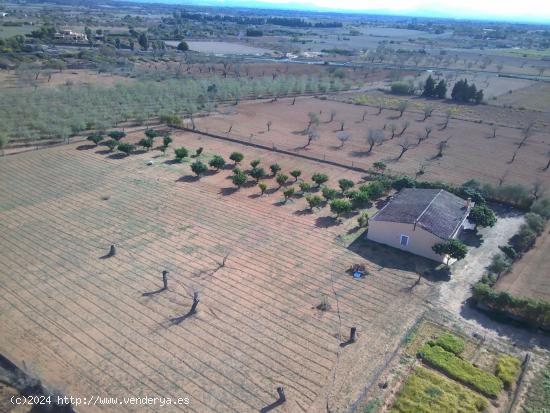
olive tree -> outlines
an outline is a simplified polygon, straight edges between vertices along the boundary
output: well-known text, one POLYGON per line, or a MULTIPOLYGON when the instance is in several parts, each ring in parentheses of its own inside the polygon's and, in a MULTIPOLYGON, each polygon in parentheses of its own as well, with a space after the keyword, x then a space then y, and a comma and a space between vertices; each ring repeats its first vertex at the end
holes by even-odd
POLYGON ((291 172, 290 170, 290 175, 294 178, 294 182, 297 182, 298 178, 300 177, 302 173, 301 170, 292 170, 291 172))
POLYGON ((244 159, 244 155, 242 153, 238 152, 232 152, 230 155, 229 159, 233 161, 235 165, 239 164, 244 159))
POLYGON ((446 264, 448 265, 450 259, 453 258, 457 260, 460 260, 466 257, 467 251, 467 246, 459 240, 455 239, 451 239, 447 241, 433 245, 432 250, 437 254, 442 256, 446 256, 446 264))
POLYGON ((218 155, 214 155, 212 159, 209 162, 209 166, 213 168, 217 171, 218 171, 224 167, 226 163, 225 159, 222 156, 218 155))
POLYGON ((314 173, 312 176, 312 180, 317 186, 318 187, 324 183, 328 181, 328 175, 321 173, 314 173))
POLYGON ((191 169, 193 173, 195 173, 196 176, 199 177, 207 171, 208 169, 207 165, 202 162, 198 160, 191 164, 191 169))

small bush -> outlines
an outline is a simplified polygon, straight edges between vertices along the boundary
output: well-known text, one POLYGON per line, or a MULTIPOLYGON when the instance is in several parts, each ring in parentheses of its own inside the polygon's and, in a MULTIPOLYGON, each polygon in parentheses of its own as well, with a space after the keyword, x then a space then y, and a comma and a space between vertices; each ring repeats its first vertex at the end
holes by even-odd
POLYGON ((212 159, 209 162, 209 166, 210 166, 215 169, 218 170, 224 167, 226 163, 223 157, 218 155, 214 155, 212 159))
POLYGON ((358 218, 357 220, 360 228, 364 228, 368 227, 368 223, 369 217, 368 213, 366 211, 362 213, 361 213, 358 218))
POLYGON ((262 182, 258 184, 258 186, 260 190, 262 195, 264 194, 267 188, 267 184, 263 182, 262 182))
POLYGON ((536 240, 536 233, 526 225, 522 225, 518 233, 511 238, 510 243, 516 251, 525 252, 529 250, 534 244, 536 240))
POLYGON ((256 180, 256 182, 257 182, 264 177, 265 177, 266 173, 264 169, 261 167, 254 167, 250 172, 250 176, 256 180))
POLYGON ((342 214, 350 212, 352 209, 352 205, 350 201, 345 199, 335 199, 330 202, 330 208, 331 212, 335 213, 338 217, 342 214))
POLYGON ((300 182, 299 185, 299 187, 302 193, 305 193, 310 191, 311 189, 311 184, 310 184, 306 182, 300 182))
POLYGON ((531 212, 526 214, 525 215, 525 220, 528 227, 532 230, 538 235, 541 235, 544 230, 544 229, 546 223, 543 217, 536 213, 531 212))
POLYGON ((117 147, 117 150, 126 154, 127 155, 128 155, 135 150, 135 146, 129 143, 123 142, 124 143, 119 143, 117 147))
POLYGON ((234 173, 231 177, 232 183, 239 188, 244 184, 246 183, 247 179, 246 174, 243 172, 239 170, 235 173, 235 170, 234 173))
POLYGON ((496 376, 504 383, 505 388, 509 389, 516 380, 519 372, 521 362, 520 360, 512 356, 504 354, 500 354, 497 360, 496 372, 496 376))
POLYGON ((354 182, 348 179, 343 178, 338 181, 339 186, 342 192, 343 194, 354 186, 354 182))
POLYGON ((294 177, 295 181, 296 182, 301 175, 303 173, 299 170, 292 170, 290 173, 291 176, 294 177))
POLYGON ((317 207, 319 207, 322 201, 321 197, 320 197, 317 195, 309 195, 305 197, 310 209, 312 210, 317 207))
POLYGON ((320 173, 314 173, 312 176, 312 180, 318 187, 328 181, 328 177, 326 174, 320 173))
POLYGON ((175 152, 175 159, 181 162, 183 159, 189 156, 189 153, 187 149, 183 147, 175 149, 174 154, 175 152))
POLYGON ((391 185, 394 189, 398 191, 404 188, 414 188, 416 185, 416 181, 410 177, 406 176, 405 174, 394 179, 392 184, 391 185))
POLYGON ((365 208, 370 207, 371 204, 370 199, 370 195, 368 192, 364 191, 357 191, 349 194, 351 199, 352 204, 354 209, 365 208))
POLYGON ((238 152, 232 152, 230 155, 229 159, 233 161, 235 164, 239 164, 244 159, 244 155, 242 153, 238 152))
POLYGON ((531 207, 531 212, 537 213, 538 215, 542 216, 546 220, 550 219, 550 198, 543 198, 534 202, 532 206, 531 207))
POLYGON ((322 190, 322 194, 324 198, 328 201, 335 199, 338 195, 338 191, 335 189, 327 187, 323 187, 322 190))
POLYGON ((261 161, 259 159, 255 159, 250 162, 251 167, 254 168, 255 168, 259 165, 261 161))
POLYGON ((415 91, 414 90, 409 83, 405 82, 395 82, 390 85, 391 90, 391 93, 396 94, 403 95, 407 95, 411 94, 415 91))
POLYGON ((514 261, 518 258, 518 254, 513 247, 512 247, 508 245, 504 246, 499 246, 499 248, 510 260, 514 261))
POLYGON ((116 140, 112 139, 105 141, 104 140, 103 145, 107 146, 112 152, 118 145, 118 143, 116 140))
POLYGON ((291 188, 288 188, 283 191, 283 195, 285 199, 285 201, 287 200, 294 195, 295 191, 295 188, 293 187, 289 187, 291 188))
POLYGON ((96 146, 103 140, 103 136, 100 134, 92 134, 87 137, 87 140, 93 142, 96 146))
MULTIPOLYGON (((275 176, 279 171, 280 173, 281 169, 280 165, 276 164, 269 165, 271 166, 269 167, 273 176, 275 176)), ((292 176, 292 173, 291 174, 292 176)))
POLYGON ((279 187, 281 187, 286 184, 286 183, 288 180, 288 176, 285 174, 284 174, 281 173, 276 176, 276 181, 279 185, 279 187))
POLYGON ((191 169, 196 176, 199 177, 207 171, 208 169, 207 165, 200 161, 195 161, 195 162, 191 164, 191 169))
POLYGON ((503 384, 497 377, 474 366, 470 363, 461 359, 452 353, 437 345, 431 345, 427 343, 420 350, 419 355, 424 361, 433 367, 445 372, 448 376, 474 388, 489 397, 494 398, 498 397, 503 388, 503 384))

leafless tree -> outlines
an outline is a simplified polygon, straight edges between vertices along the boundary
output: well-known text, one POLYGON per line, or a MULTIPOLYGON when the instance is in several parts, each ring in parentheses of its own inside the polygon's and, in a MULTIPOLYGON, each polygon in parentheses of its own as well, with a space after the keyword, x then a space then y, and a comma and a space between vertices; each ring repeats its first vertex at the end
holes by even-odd
POLYGON ((307 147, 312 143, 312 141, 318 140, 320 136, 316 128, 314 127, 310 127, 308 133, 308 140, 306 145, 304 146, 307 147))
POLYGON ((349 132, 345 131, 341 131, 337 133, 336 136, 341 143, 339 148, 343 148, 344 144, 350 140, 352 135, 349 132))
POLYGON ((393 139, 395 136, 397 129, 397 125, 394 123, 390 123, 389 125, 389 129, 391 133, 391 138, 389 139, 393 139))
POLYGON ((269 132, 271 128, 272 124, 272 121, 268 121, 267 124, 267 131, 269 132))
POLYGON ((384 134, 382 130, 376 129, 369 129, 367 136, 367 142, 369 146, 369 148, 368 152, 370 153, 372 150, 374 145, 376 144, 380 144, 383 142, 384 138, 384 134))
POLYGON ((450 121, 451 115, 452 115, 452 111, 451 110, 447 110, 446 112, 446 116, 443 124, 441 130, 445 130, 447 128, 450 121))
POLYGON ((410 125, 410 123, 409 121, 405 121, 401 123, 402 129, 398 135, 400 137, 402 136, 410 125))
MULTIPOLYGON (((534 199, 536 200, 541 196, 543 195, 544 187, 543 189, 542 182, 537 178, 533 184, 531 192, 533 196, 534 199)), ((547 169, 549 165, 550 167, 550 152, 548 152, 547 155, 549 158, 547 169)))
POLYGON ((441 141, 437 144, 438 152, 436 156, 437 157, 439 158, 443 156, 444 151, 448 148, 448 140, 444 140, 442 141, 441 141))
POLYGON ((330 112, 330 116, 329 123, 333 122, 334 119, 337 113, 333 108, 330 112))
POLYGON ((543 171, 547 171, 550 167, 550 152, 549 150, 546 154, 546 155, 548 159, 548 161, 544 169, 543 170, 543 171))
POLYGON ((400 114, 399 117, 402 117, 404 113, 408 106, 408 101, 404 100, 405 101, 400 101, 398 105, 397 110, 398 110, 400 114))
POLYGON ((424 121, 432 115, 433 111, 433 106, 429 104, 426 104, 423 108, 424 116, 423 121, 424 121))
POLYGON ((496 138, 497 125, 493 125, 491 126, 492 132, 492 138, 496 138))
POLYGON ((340 124, 341 124, 340 131, 343 131, 345 126, 345 122, 343 121, 341 121, 340 124))
POLYGON ((432 130, 432 126, 427 126, 423 129, 425 129, 425 138, 428 139, 430 134, 431 134, 432 130))
POLYGON ((406 152, 412 147, 413 147, 413 144, 406 139, 403 140, 397 145, 401 147, 401 151, 399 155, 396 159, 396 160, 400 160, 405 153, 406 152))
POLYGON ((378 111, 377 115, 381 115, 384 108, 383 103, 381 102, 377 104, 378 108, 378 111))
POLYGON ((365 121, 365 119, 367 115, 367 111, 365 110, 364 109, 362 117, 362 121, 365 121))

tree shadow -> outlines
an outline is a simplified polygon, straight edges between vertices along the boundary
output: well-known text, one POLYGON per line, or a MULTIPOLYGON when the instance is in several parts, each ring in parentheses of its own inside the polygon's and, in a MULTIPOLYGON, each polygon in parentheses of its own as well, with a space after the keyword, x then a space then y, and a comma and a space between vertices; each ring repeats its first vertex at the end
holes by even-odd
POLYGON ((75 148, 80 151, 84 150, 88 150, 96 148, 97 146, 93 144, 84 144, 79 146, 75 148))
POLYGON ((225 188, 221 188, 219 192, 222 196, 228 196, 233 194, 238 191, 238 188, 236 187, 227 187, 225 188))
POLYGON ((154 291, 142 293, 142 296, 147 297, 155 295, 160 293, 166 290, 165 288, 161 288, 159 289, 154 291))
POLYGON ((484 242, 483 238, 480 234, 473 230, 465 230, 460 233, 459 238, 460 242, 461 241, 466 245, 470 247, 476 247, 474 248, 480 247, 483 243, 484 242))
POLYGON ((280 400, 278 400, 260 409, 260 413, 267 413, 273 410, 284 403, 284 401, 280 400))
POLYGON ((315 225, 320 228, 328 228, 330 227, 339 225, 340 223, 339 219, 336 218, 332 216, 322 216, 315 219, 315 225))
POLYGON ((369 151, 360 151, 354 150, 350 152, 350 155, 354 157, 367 157, 371 155, 373 153, 369 151))
POLYGON ((189 311, 187 314, 177 317, 170 318, 170 321, 172 325, 177 325, 196 314, 196 312, 189 311))
POLYGON ((103 155, 111 154, 113 152, 109 149, 101 149, 103 150, 99 150, 95 151, 96 154, 103 155))
POLYGON ((151 152, 144 149, 137 149, 132 152, 132 154, 137 155, 144 154, 149 152, 151 152))
POLYGON ((177 164, 179 164, 183 163, 179 160, 175 159, 169 159, 171 160, 166 160, 162 163, 164 164, 169 165, 177 164))
POLYGON ((199 181, 200 178, 198 176, 190 175, 186 175, 177 179, 176 182, 180 182, 191 183, 199 181))
POLYGON ((118 160, 126 158, 130 156, 123 153, 114 153, 112 154, 107 156, 107 158, 112 159, 118 160))
POLYGON ((248 195, 248 198, 252 199, 256 199, 261 197, 263 196, 259 193, 256 193, 248 195))
POLYGON ((310 208, 306 208, 302 210, 297 210, 292 214, 299 216, 307 215, 311 215, 313 212, 310 208))

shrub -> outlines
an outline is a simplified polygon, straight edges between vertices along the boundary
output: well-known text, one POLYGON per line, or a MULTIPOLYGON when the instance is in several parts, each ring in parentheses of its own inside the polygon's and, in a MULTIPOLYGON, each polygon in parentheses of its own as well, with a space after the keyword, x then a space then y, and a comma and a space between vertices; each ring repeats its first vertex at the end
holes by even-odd
POLYGON ((434 345, 438 345, 444 349, 453 353, 457 356, 461 354, 464 349, 465 344, 464 340, 450 333, 445 332, 438 337, 434 342, 434 345))
POLYGON ((361 228, 366 228, 368 225, 369 216, 367 212, 365 211, 360 214, 357 220, 358 222, 358 226, 361 228))
POLYGON ((513 236, 510 240, 510 243, 515 250, 521 252, 525 252, 529 250, 534 244, 536 240, 536 233, 526 225, 522 225, 518 233, 513 236))
POLYGON ((502 354, 498 356, 496 370, 496 376, 503 382, 506 389, 509 389, 516 380, 519 372, 521 361, 513 356, 502 354))
POLYGON ((310 209, 312 210, 317 207, 319 207, 322 201, 321 197, 320 197, 317 195, 309 195, 305 197, 310 209))
POLYGON ((493 211, 487 205, 483 204, 476 204, 472 209, 469 214, 468 219, 474 223, 475 223, 476 229, 478 225, 484 227, 493 227, 497 220, 495 215, 493 211))
POLYGON ((330 202, 330 208, 331 212, 335 213, 338 218, 342 214, 347 213, 351 211, 352 209, 352 205, 350 201, 345 199, 335 199, 330 202))
POLYGON ((244 184, 245 184, 247 179, 246 175, 242 171, 238 170, 236 174, 235 172, 231 177, 232 183, 239 188, 244 184))
POLYGON ((144 133, 146 137, 150 139, 154 139, 155 137, 159 136, 158 132, 156 130, 152 129, 146 129, 144 133))
POLYGON ((505 259, 501 254, 497 254, 493 255, 491 263, 489 267, 489 270, 494 273, 499 275, 505 271, 509 266, 508 262, 505 259))
POLYGON ((335 189, 327 187, 323 187, 322 190, 322 194, 324 198, 328 201, 335 199, 338 195, 338 191, 335 189))
POLYGON ((214 155, 212 159, 209 161, 209 165, 217 170, 218 170, 224 167, 226 163, 223 157, 222 157, 218 155, 214 155))
POLYGON ((328 181, 328 177, 326 174, 320 173, 314 173, 312 176, 312 180, 318 187, 324 183, 328 181))
POLYGON ((404 188, 413 188, 417 185, 416 184, 415 180, 410 177, 405 175, 403 175, 396 177, 393 181, 391 185, 391 187, 398 191, 404 188))
POLYGON ((265 170, 261 167, 254 167, 250 172, 250 176, 254 178, 256 181, 257 182, 266 175, 265 170))
POLYGON ((350 196, 353 207, 357 209, 362 208, 370 207, 371 204, 370 199, 370 194, 366 191, 358 191, 348 194, 350 196))
POLYGON ((202 147, 198 147, 200 148, 196 149, 194 156, 195 157, 197 157, 201 155, 203 151, 203 148, 202 147))
POLYGON ((503 389, 503 384, 497 377, 478 368, 448 351, 437 345, 431 345, 427 343, 420 350, 419 355, 424 361, 433 367, 444 372, 450 377, 474 388, 489 397, 496 398, 503 389))
POLYGON ((135 150, 135 146, 129 143, 123 142, 124 143, 119 143, 117 147, 117 150, 126 154, 127 155, 128 155, 135 150))
POLYGON ((455 413, 477 413, 485 411, 489 405, 486 399, 473 391, 439 374, 421 367, 418 367, 407 379, 406 383, 400 391, 390 412, 391 413, 432 413, 436 412, 455 413))
POLYGON ((103 141, 103 145, 107 146, 112 152, 118 145, 118 143, 116 140, 112 139, 111 139, 104 142, 103 141))
POLYGON ((375 181, 370 183, 370 184, 366 186, 365 190, 368 194, 370 199, 375 200, 380 198, 385 193, 385 189, 383 183, 378 181, 375 181))
POLYGON ((299 170, 292 170, 290 173, 291 176, 294 177, 295 181, 296 182, 301 175, 302 172, 299 170))
POLYGON ((253 159, 250 163, 250 164, 252 168, 256 168, 260 163, 261 161, 258 159, 254 160, 253 159))
MULTIPOLYGON (((275 176, 281 169, 280 164, 279 166, 276 162, 275 164, 270 165, 270 169, 273 176, 275 176)), ((291 174, 292 176, 292 173, 291 174)))
POLYGON ((142 138, 138 143, 138 145, 144 148, 148 151, 150 150, 154 143, 152 138, 142 138))
POLYGON ((383 172, 386 168, 387 167, 385 163, 381 161, 378 161, 373 163, 373 167, 379 172, 383 172))
POLYGON ((342 192, 343 194, 354 186, 354 182, 348 179, 343 178, 338 181, 339 186, 342 192))
POLYGON ((504 246, 499 246, 499 248, 510 260, 514 261, 518 258, 518 254, 513 247, 512 247, 508 245, 504 246))
POLYGON ((112 139, 119 141, 126 136, 126 133, 122 131, 118 131, 114 130, 116 131, 111 131, 106 134, 112 139))
POLYGON ((414 90, 413 89, 409 83, 405 82, 395 82, 390 85, 391 90, 391 93, 395 94, 406 95, 412 94, 414 90))
POLYGON ((87 140, 93 142, 96 146, 103 140, 103 136, 100 134, 92 134, 87 137, 87 140))
POLYGON ((276 176, 276 181, 279 185, 279 187, 281 187, 287 182, 288 178, 289 177, 285 174, 281 174, 281 173, 276 176))
POLYGON ((532 206, 531 207, 531 212, 537 213, 538 215, 542 216, 546 220, 550 219, 550 198, 543 198, 534 202, 532 206))
POLYGON ((208 169, 207 165, 200 161, 196 161, 191 164, 191 169, 196 176, 199 177, 208 170, 208 169))
POLYGON ((545 225, 545 221, 543 217, 536 213, 531 212, 526 214, 525 215, 525 220, 528 227, 538 235, 541 235, 544 230, 545 225))
POLYGON ((310 184, 306 182, 300 182, 299 185, 299 187, 302 193, 305 193, 310 191, 311 189, 311 184, 310 184))
POLYGON ((229 159, 233 161, 235 164, 239 164, 244 159, 244 155, 242 153, 238 152, 232 152, 230 155, 229 159))
POLYGON ((291 197, 293 196, 295 192, 295 188, 293 187, 289 187, 291 188, 288 188, 283 191, 283 195, 285 199, 285 202, 291 197))
POLYGON ((262 182, 258 184, 258 186, 261 192, 261 194, 262 196, 265 192, 267 188, 267 184, 264 182, 262 182))
POLYGON ((182 148, 178 148, 174 150, 176 160, 180 161, 180 162, 189 155, 189 154, 188 150, 184 147, 180 147, 182 148))
POLYGON ((163 145, 165 148, 169 146, 172 142, 173 141, 171 137, 172 136, 166 135, 163 138, 163 145))

